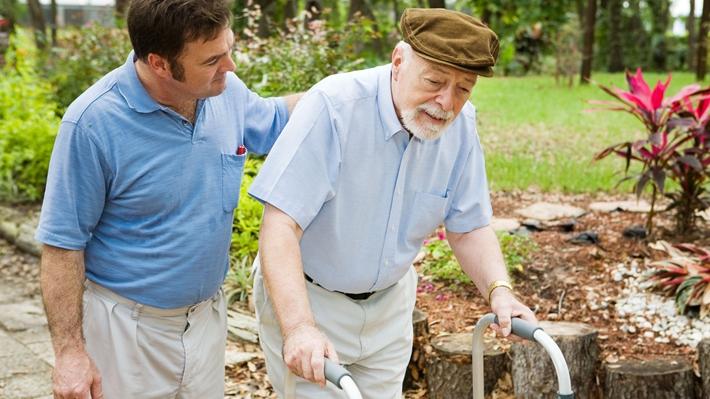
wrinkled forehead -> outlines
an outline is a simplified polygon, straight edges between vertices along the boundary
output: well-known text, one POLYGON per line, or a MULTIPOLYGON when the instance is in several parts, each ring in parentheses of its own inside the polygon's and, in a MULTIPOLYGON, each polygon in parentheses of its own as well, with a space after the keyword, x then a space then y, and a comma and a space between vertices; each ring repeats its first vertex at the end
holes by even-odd
POLYGON ((411 58, 415 67, 414 69, 420 74, 424 74, 428 73, 467 82, 473 84, 475 84, 477 80, 477 74, 473 72, 460 70, 451 66, 435 62, 424 58, 418 55, 415 50, 410 53, 413 55, 411 58))

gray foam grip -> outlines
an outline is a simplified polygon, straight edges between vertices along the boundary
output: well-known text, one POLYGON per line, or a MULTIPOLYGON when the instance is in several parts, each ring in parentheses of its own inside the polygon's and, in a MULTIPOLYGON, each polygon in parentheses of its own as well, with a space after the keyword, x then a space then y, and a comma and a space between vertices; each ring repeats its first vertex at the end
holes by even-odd
MULTIPOLYGON (((512 327, 511 331, 515 335, 528 340, 534 341, 534 332, 539 329, 542 330, 542 328, 538 326, 528 322, 514 316, 511 321, 512 327)), ((498 324, 498 317, 496 316, 494 320, 494 323, 498 324)))
POLYGON ((326 358, 325 361, 325 378, 329 381, 336 385, 337 387, 342 389, 340 382, 341 378, 345 376, 351 376, 351 374, 342 366, 326 358))

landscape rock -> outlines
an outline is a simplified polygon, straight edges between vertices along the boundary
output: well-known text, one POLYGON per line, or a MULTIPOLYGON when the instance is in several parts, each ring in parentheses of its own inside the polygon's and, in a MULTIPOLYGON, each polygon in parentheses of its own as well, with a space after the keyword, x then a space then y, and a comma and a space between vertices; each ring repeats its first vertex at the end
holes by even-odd
POLYGON ((565 218, 576 218, 584 214, 585 210, 570 205, 549 203, 545 202, 539 202, 522 209, 516 210, 515 212, 526 218, 539 220, 543 221, 547 221, 565 218))
POLYGON ((259 357, 258 353, 248 352, 244 352, 228 349, 225 353, 225 365, 228 367, 233 367, 238 366, 259 357))
POLYGON ((642 201, 619 201, 597 202, 591 203, 588 208, 593 211, 606 212, 622 211, 638 213, 646 213, 650 211, 650 205, 646 201, 640 200, 642 201))
POLYGON ((521 224, 516 219, 500 218, 493 217, 490 224, 494 231, 502 231, 511 232, 517 230, 521 224))
POLYGON ((574 244, 585 245, 591 244, 595 244, 599 243, 599 237, 597 233, 593 231, 586 231, 579 234, 568 240, 570 242, 574 244))
POLYGON ((647 231, 644 226, 639 225, 635 225, 624 229, 623 234, 624 237, 636 239, 643 239, 647 237, 647 231))

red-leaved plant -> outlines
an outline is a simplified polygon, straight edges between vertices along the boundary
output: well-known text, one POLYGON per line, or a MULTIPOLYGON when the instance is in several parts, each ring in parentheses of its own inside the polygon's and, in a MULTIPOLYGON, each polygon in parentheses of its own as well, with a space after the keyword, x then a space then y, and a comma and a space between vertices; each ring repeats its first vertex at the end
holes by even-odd
POLYGON ((684 314, 693 307, 699 307, 701 319, 710 313, 710 250, 691 244, 670 244, 664 241, 660 241, 650 246, 654 249, 664 252, 671 257, 650 263, 651 271, 646 278, 652 282, 652 286, 669 295, 674 295, 677 309, 680 314, 684 314))
POLYGON ((651 185, 651 208, 647 220, 648 234, 652 233, 656 202, 659 194, 664 195, 672 201, 668 209, 675 209, 676 233, 686 234, 696 229, 697 213, 710 207, 710 199, 707 194, 707 184, 710 172, 710 134, 708 123, 710 119, 710 88, 701 89, 697 84, 685 86, 674 97, 664 98, 671 76, 664 83, 659 81, 652 91, 644 78, 640 69, 634 74, 626 73, 629 91, 597 84, 603 90, 618 101, 597 101, 593 103, 608 105, 607 110, 622 111, 632 114, 644 124, 647 134, 645 139, 620 143, 611 146, 594 155, 596 161, 615 153, 626 160, 624 180, 635 179, 634 190, 639 198, 648 185, 651 185), (632 161, 640 163, 642 168, 638 175, 629 177, 629 168, 632 161), (679 191, 669 193, 666 189, 666 179, 676 181, 679 191))

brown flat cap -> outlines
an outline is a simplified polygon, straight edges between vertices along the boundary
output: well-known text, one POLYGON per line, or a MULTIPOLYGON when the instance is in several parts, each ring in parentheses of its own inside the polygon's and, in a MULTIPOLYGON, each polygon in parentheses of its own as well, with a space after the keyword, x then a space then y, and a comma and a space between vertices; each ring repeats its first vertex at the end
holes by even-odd
POLYGON ((493 76, 493 67, 497 60, 499 49, 499 43, 497 35, 479 20, 461 12, 443 9, 432 9, 410 8, 405 10, 401 18, 400 25, 404 40, 422 57, 429 60, 488 77, 493 76))

